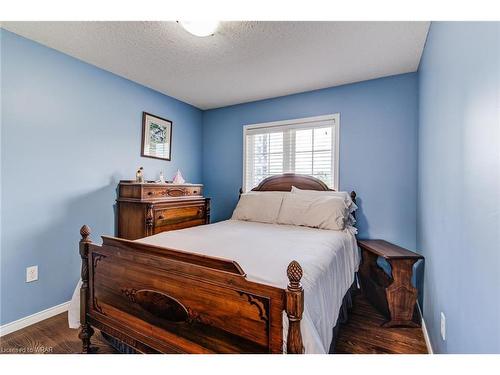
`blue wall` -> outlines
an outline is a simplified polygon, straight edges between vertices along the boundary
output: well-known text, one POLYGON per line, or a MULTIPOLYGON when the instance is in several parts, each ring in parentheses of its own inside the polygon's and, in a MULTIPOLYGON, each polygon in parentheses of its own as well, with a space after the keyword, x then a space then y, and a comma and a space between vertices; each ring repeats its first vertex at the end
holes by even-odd
POLYGON ((419 71, 419 118, 418 217, 417 246, 426 258, 424 314, 434 350, 440 353, 500 353, 500 127, 500 23, 437 22, 432 24, 419 71), (447 335, 445 342, 440 337, 440 312, 446 313, 447 335))
POLYGON ((340 112, 340 188, 347 191, 354 190, 358 193, 360 210, 357 216, 361 238, 383 238, 411 249, 415 248, 417 165, 417 74, 407 74, 391 77, 260 101, 205 111, 203 115, 203 179, 207 193, 213 200, 212 216, 215 221, 229 218, 236 204, 239 189, 242 184, 242 147, 243 125, 335 113, 340 112))
POLYGON ((69 300, 79 274, 80 261, 77 253, 78 229, 84 222, 92 226, 95 241, 99 235, 114 233, 114 203, 118 179, 132 178, 137 166, 144 165, 147 178, 154 179, 161 168, 168 178, 180 167, 188 181, 205 183, 207 195, 213 198, 213 218, 218 221, 229 217, 235 205, 242 180, 242 125, 341 112, 340 186, 342 190, 356 189, 360 198, 358 219, 361 237, 382 238, 421 252, 426 256, 424 313, 434 350, 443 353, 500 352, 500 152, 500 23, 437 23, 432 24, 418 74, 408 74, 228 107, 203 112, 193 107, 1 29, 0 86, 1 104, 0 203, 1 288, 0 325, 69 300), (148 111, 173 120, 173 162, 165 162, 140 157, 141 111, 148 111), (39 264, 39 282, 25 284, 25 266, 39 264), (439 315, 442 310, 447 317, 447 341, 442 341, 439 335, 439 315))
POLYGON ((155 179, 160 169, 170 178, 179 167, 189 182, 201 182, 202 112, 191 106, 1 29, 1 119, 2 123, 1 146, 1 220, 2 226, 1 249, 1 325, 69 300, 79 275, 80 260, 77 251, 80 225, 87 223, 92 228, 95 241, 100 234, 114 234, 114 204, 117 182, 121 179, 133 178, 137 166, 145 166, 146 178, 155 179), (173 120, 172 163, 140 157, 142 110, 173 120), (39 265, 39 281, 25 284, 25 267, 35 264, 39 265))

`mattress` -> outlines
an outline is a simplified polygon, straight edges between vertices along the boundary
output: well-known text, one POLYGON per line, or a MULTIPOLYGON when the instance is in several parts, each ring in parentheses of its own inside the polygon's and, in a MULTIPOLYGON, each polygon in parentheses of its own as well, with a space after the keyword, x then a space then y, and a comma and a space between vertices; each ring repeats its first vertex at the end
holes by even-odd
MULTIPOLYGON (((282 288, 286 288, 288 282, 286 271, 288 265, 293 259, 300 263, 304 272, 302 283, 304 290, 304 311, 301 328, 306 353, 328 353, 333 334, 332 329, 336 324, 343 297, 353 282, 360 260, 353 228, 348 228, 343 231, 334 231, 287 225, 269 224, 235 220, 228 220, 213 224, 162 233, 137 240, 137 242, 187 251, 199 254, 220 257, 236 261, 246 273, 249 280, 282 288)), ((79 287, 77 286, 70 306, 69 319, 70 327, 77 328, 79 324, 79 287)), ((283 319, 285 349, 288 323, 285 312, 283 319)))

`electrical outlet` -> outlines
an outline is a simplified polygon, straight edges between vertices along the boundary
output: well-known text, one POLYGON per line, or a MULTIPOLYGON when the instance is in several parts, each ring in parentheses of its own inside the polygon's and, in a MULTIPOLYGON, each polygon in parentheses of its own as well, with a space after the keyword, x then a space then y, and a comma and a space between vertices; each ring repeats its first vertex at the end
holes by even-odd
POLYGON ((35 266, 31 266, 26 268, 26 282, 32 282, 38 280, 38 267, 36 264, 35 266))
POLYGON ((446 339, 446 318, 443 312, 441 312, 440 329, 441 337, 444 342, 446 339))

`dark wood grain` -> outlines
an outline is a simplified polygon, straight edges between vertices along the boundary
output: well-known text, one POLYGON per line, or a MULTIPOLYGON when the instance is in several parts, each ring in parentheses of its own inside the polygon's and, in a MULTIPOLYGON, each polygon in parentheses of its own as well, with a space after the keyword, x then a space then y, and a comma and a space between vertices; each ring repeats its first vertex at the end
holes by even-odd
POLYGON ((421 255, 396 245, 383 240, 374 239, 376 240, 358 240, 358 244, 362 247, 377 255, 389 260, 390 259, 424 259, 421 255))
POLYGON ((265 179, 256 187, 251 190, 254 191, 291 191, 293 185, 294 186, 303 190, 315 190, 326 191, 331 190, 324 182, 311 176, 291 173, 286 173, 284 174, 272 176, 265 179))
MULTIPOLYGON (((285 309, 285 290, 248 281, 235 262, 137 243, 121 239, 104 237, 103 246, 87 243, 89 276, 87 300, 82 302, 82 314, 87 311, 82 330, 86 327, 87 323, 125 342, 139 351, 171 353, 282 353, 282 313, 285 309), (176 321, 155 312, 166 308, 166 300, 175 301, 175 308, 187 312, 176 316, 183 321, 176 321)), ((84 352, 89 352, 87 336, 82 336, 84 352)))
POLYGON ((177 185, 161 183, 137 183, 133 181, 121 181, 118 187, 119 195, 117 201, 118 237, 133 240, 167 231, 187 228, 210 223, 210 199, 202 196, 204 185, 196 184, 177 185))
POLYGON ((400 326, 419 327, 420 323, 416 308, 417 290, 411 283, 414 263, 424 257, 413 252, 382 240, 359 240, 358 244, 362 252, 362 261, 359 270, 359 278, 362 289, 368 299, 387 319, 383 326, 387 327, 400 326), (379 256, 387 260, 391 267, 391 278, 376 264, 379 256))
MULTIPOLYGON (((339 332, 336 344, 336 353, 345 354, 423 354, 427 352, 423 335, 421 330, 412 328, 395 328, 387 329, 380 326, 386 318, 374 308, 370 304, 361 293, 353 297, 353 307, 350 312, 348 322, 340 326, 339 332)), ((63 313, 0 338, 0 353, 25 353, 66 354, 79 353, 81 349, 81 342, 77 335, 79 331, 68 328, 67 313, 63 313)), ((96 354, 112 354, 117 352, 102 338, 100 331, 97 330, 93 337, 92 342, 96 354)))
POLYGON ((300 281, 303 275, 303 271, 299 263, 295 261, 292 261, 287 268, 287 276, 289 280, 286 293, 286 310, 289 322, 287 341, 287 353, 301 354, 304 353, 304 349, 300 327, 300 324, 304 308, 304 292, 300 281))
POLYGON ((359 293, 353 297, 353 307, 350 313, 348 322, 341 325, 339 332, 335 349, 336 353, 343 354, 426 354, 427 350, 422 330, 417 328, 396 327, 388 329, 381 326, 386 321, 386 317, 377 311, 368 301, 362 293, 359 293))
MULTIPOLYGON (((131 256, 128 260, 132 262, 137 259, 141 258, 141 261, 150 262, 151 267, 160 267, 161 256, 172 260, 200 266, 212 269, 231 273, 236 275, 245 276, 244 272, 237 262, 230 260, 199 254, 194 254, 190 252, 180 250, 176 250, 158 246, 112 237, 102 236, 103 245, 108 245, 119 249, 134 250, 131 256), (149 255, 148 259, 142 260, 142 253, 146 253, 149 255)), ((127 258, 129 252, 120 255, 127 258)))
POLYGON ((92 257, 89 261, 89 248, 91 244, 90 236, 91 232, 89 226, 83 225, 80 231, 81 237, 79 244, 79 252, 82 260, 81 271, 81 276, 82 284, 80 290, 80 328, 78 337, 82 340, 82 353, 88 353, 92 351, 90 344, 90 340, 94 332, 93 328, 91 326, 88 318, 89 308, 89 304, 88 302, 90 297, 89 284, 89 267, 93 262, 92 257))
POLYGON ((188 198, 195 196, 201 197, 203 192, 203 184, 171 184, 150 182, 146 183, 140 183, 130 180, 121 180, 119 184, 119 198, 126 198, 144 200, 148 200, 185 197, 188 198))
MULTIPOLYGON (((82 342, 78 337, 78 330, 69 328, 67 313, 62 313, 55 316, 22 329, 7 335, 0 338, 0 353, 23 354, 77 354, 81 353, 82 342)), ((112 354, 117 353, 101 335, 98 330, 93 337, 92 344, 97 354, 112 354)))

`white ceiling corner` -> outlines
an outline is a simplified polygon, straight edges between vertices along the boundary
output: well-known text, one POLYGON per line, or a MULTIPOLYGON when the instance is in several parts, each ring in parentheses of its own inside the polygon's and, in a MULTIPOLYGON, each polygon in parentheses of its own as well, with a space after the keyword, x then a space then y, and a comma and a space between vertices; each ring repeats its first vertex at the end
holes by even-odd
POLYGON ((208 109, 399 74, 417 71, 429 26, 429 22, 222 22, 214 36, 199 38, 188 33, 175 22, 2 22, 3 28, 111 72, 201 108, 208 109))

